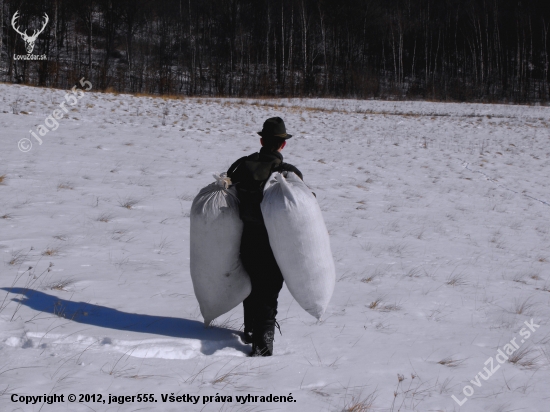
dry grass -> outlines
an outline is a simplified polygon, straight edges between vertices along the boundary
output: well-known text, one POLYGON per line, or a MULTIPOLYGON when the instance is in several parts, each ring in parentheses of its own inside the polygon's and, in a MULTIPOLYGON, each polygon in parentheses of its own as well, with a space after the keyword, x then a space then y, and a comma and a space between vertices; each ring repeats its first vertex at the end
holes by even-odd
POLYGON ((447 279, 445 283, 448 285, 453 286, 463 286, 468 284, 468 283, 465 279, 465 275, 462 273, 458 274, 451 274, 447 279))
POLYGON ((541 255, 537 256, 537 261, 543 263, 549 262, 548 261, 548 257, 546 256, 541 255))
POLYGON ((106 223, 112 220, 113 219, 113 215, 108 213, 103 213, 97 217, 96 220, 97 221, 106 223))
MULTIPOLYGON (((159 99, 160 98, 166 101, 167 100, 186 100, 186 96, 173 94, 172 93, 160 95, 158 94, 153 94, 146 92, 138 92, 136 93, 123 93, 125 94, 132 95, 135 97, 147 97, 155 99, 159 99)), ((118 95, 117 91, 112 94, 118 95)))
POLYGON ((514 304, 512 309, 512 312, 519 315, 526 315, 531 316, 535 313, 533 313, 533 308, 534 308, 536 304, 531 302, 531 297, 529 297, 523 300, 514 299, 514 304))
POLYGON ((4 185, 6 180, 6 175, 0 175, 0 185, 4 185))
POLYGON ((412 268, 406 273, 406 277, 413 278, 417 278, 421 277, 422 267, 415 267, 417 268, 412 268))
POLYGON ((527 283, 524 279, 524 274, 515 274, 512 279, 513 282, 524 284, 528 284, 527 283))
POLYGON ((361 399, 361 395, 357 396, 353 396, 349 402, 345 402, 344 408, 343 408, 342 412, 365 412, 373 410, 373 405, 375 400, 377 396, 374 392, 365 397, 361 399))
POLYGON ((60 182, 57 187, 57 189, 58 191, 64 189, 69 190, 73 190, 73 187, 71 182, 65 181, 64 182, 60 182))
POLYGON ((134 238, 134 236, 132 236, 128 235, 128 231, 126 229, 118 228, 110 232, 111 233, 111 237, 113 240, 120 241, 127 243, 130 243, 134 238))
POLYGON ((162 238, 158 244, 154 244, 154 247, 157 253, 160 254, 170 248, 170 246, 173 242, 172 241, 168 241, 167 238, 162 238))
POLYGON ((108 87, 101 93, 109 94, 113 94, 114 96, 118 96, 120 94, 117 90, 112 87, 108 87))
POLYGON ((11 255, 11 257, 8 263, 13 266, 21 264, 26 259, 27 255, 21 250, 17 251, 13 251, 11 255))
POLYGON ((381 306, 380 310, 383 312, 397 311, 401 309, 401 307, 396 303, 392 303, 394 304, 389 304, 381 306))
MULTIPOLYGON (((550 342, 550 333, 547 333, 544 337, 534 343, 538 345, 542 345, 544 346, 549 344, 550 342)), ((541 352, 542 350, 544 354, 544 348, 541 348, 541 352)))
POLYGON ((363 251, 368 252, 372 250, 372 244, 370 243, 360 243, 360 246, 363 251))
POLYGON ((431 387, 425 387, 426 382, 423 382, 415 373, 411 373, 411 378, 407 387, 406 388, 404 383, 405 379, 405 375, 397 374, 398 382, 397 386, 393 393, 394 397, 392 404, 388 412, 399 412, 405 410, 418 410, 418 404, 422 402, 426 397, 430 397, 433 390, 436 389, 437 383, 431 387), (401 403, 398 403, 398 396, 402 396, 401 403))
MULTIPOLYGON (((391 245, 387 247, 387 250, 390 254, 395 255, 400 257, 404 254, 408 247, 406 244, 402 243, 397 243, 391 245)), ((393 230, 396 231, 398 230, 393 230)))
POLYGON ((374 301, 370 303, 369 308, 373 310, 378 310, 382 312, 396 311, 400 310, 400 306, 396 303, 388 304, 383 304, 383 298, 379 297, 381 298, 378 298, 374 301))
POLYGON ((540 354, 536 354, 535 349, 528 347, 524 347, 519 349, 512 353, 508 359, 508 362, 522 367, 528 369, 535 369, 539 368, 539 361, 542 355, 540 354))
POLYGON ((66 278, 56 281, 52 282, 46 285, 45 284, 45 289, 64 291, 68 291, 68 287, 73 284, 74 284, 75 280, 71 278, 66 278))
POLYGON ((450 392, 449 384, 451 383, 452 379, 453 378, 446 378, 441 384, 439 388, 439 394, 444 394, 450 392))
POLYGON ((119 201, 119 205, 127 209, 131 209, 140 202, 139 201, 139 200, 132 198, 125 198, 120 200, 119 201))
POLYGON ((242 376, 246 376, 252 373, 248 371, 237 371, 235 370, 247 362, 241 362, 226 372, 222 372, 227 363, 218 371, 211 382, 213 384, 222 383, 227 385, 232 383, 237 379, 242 376))
POLYGON ((437 362, 438 364, 453 368, 457 367, 464 363, 465 359, 455 359, 454 360, 452 356, 449 356, 437 362))
POLYGON ((414 230, 409 233, 417 239, 422 240, 423 238, 424 233, 425 229, 424 228, 421 228, 414 230))
POLYGON ((522 228, 523 224, 521 221, 514 221, 516 222, 512 222, 509 227, 513 230, 520 230, 522 228))
POLYGON ((370 275, 361 279, 361 282, 365 283, 369 283, 373 281, 374 279, 378 278, 383 277, 385 273, 384 273, 383 269, 377 268, 370 274, 370 275))
POLYGON ((535 229, 539 234, 544 235, 548 234, 550 231, 550 227, 548 226, 537 226, 535 229))
POLYGON ((56 256, 59 254, 60 250, 59 248, 55 247, 49 247, 44 251, 43 250, 42 255, 45 256, 56 256))
POLYGON ((13 215, 9 213, 7 213, 1 216, 0 217, 2 219, 9 220, 13 219, 13 215))
POLYGON ((371 275, 367 277, 361 279, 361 282, 365 283, 369 283, 373 281, 376 277, 376 275, 371 275))
POLYGON ((383 299, 379 298, 374 301, 370 303, 369 308, 375 310, 375 309, 379 309, 381 305, 383 299))

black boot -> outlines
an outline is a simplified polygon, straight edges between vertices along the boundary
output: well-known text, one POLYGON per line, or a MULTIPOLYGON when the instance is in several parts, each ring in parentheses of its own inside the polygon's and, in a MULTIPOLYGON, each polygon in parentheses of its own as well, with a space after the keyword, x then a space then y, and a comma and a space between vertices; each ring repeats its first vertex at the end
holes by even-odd
POLYGON ((245 299, 243 303, 244 315, 244 330, 243 334, 242 339, 245 344, 249 344, 253 343, 253 335, 254 313, 254 304, 251 295, 245 299))
POLYGON ((242 339, 245 344, 249 344, 253 343, 253 334, 252 329, 247 329, 246 324, 244 330, 243 334, 242 339))
POLYGON ((260 325, 254 325, 253 336, 253 341, 252 352, 250 356, 256 357, 257 356, 273 356, 273 346, 275 326, 275 320, 268 320, 270 321, 265 321, 260 325))

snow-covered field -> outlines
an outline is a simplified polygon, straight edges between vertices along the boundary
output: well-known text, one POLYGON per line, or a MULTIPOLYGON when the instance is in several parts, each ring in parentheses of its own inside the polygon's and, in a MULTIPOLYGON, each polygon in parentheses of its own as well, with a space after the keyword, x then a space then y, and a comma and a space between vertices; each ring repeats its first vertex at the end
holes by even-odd
POLYGON ((0 84, 0 389, 0 411, 269 411, 548 411, 550 379, 550 109, 546 107, 339 100, 311 100, 167 99, 87 92, 52 131, 41 137, 42 145, 31 135, 64 100, 65 91, 0 84), (319 200, 330 235, 338 274, 334 297, 320 323, 301 309, 284 287, 278 304, 282 335, 276 334, 274 358, 247 358, 250 347, 241 343, 237 333, 243 323, 241 306, 217 321, 218 328, 204 329, 189 275, 189 210, 197 191, 214 180, 211 173, 225 171, 234 160, 259 149, 258 131, 267 117, 282 116, 293 137, 283 151, 286 161, 298 167, 319 200), (11 401, 44 394, 64 394, 65 403, 28 405, 11 401), (157 403, 109 403, 109 397, 154 394, 157 403), (236 396, 292 396, 295 402, 245 402, 236 396), (197 404, 163 401, 163 396, 199 396, 197 404), (78 402, 80 393, 102 395, 105 402, 78 402), (19 151, 18 142, 28 137, 33 145, 29 152, 19 151), (66 401, 69 394, 77 394, 76 403, 66 401))

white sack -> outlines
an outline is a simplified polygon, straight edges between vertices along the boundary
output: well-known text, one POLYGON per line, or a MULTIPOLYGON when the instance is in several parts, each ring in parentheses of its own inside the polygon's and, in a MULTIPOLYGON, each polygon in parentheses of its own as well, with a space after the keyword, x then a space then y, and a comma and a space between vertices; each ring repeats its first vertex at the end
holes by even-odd
POLYGON ((205 324, 208 326, 212 320, 239 305, 251 293, 251 283, 248 275, 242 266, 239 255, 243 224, 239 216, 239 209, 237 193, 234 187, 228 187, 230 183, 229 179, 215 175, 217 182, 209 185, 201 190, 192 203, 190 219, 190 269, 194 289, 205 324))
POLYGON ((280 268, 289 290, 301 307, 313 316, 319 319, 326 309, 332 295, 335 284, 335 271, 328 233, 317 200, 310 190, 296 174, 289 172, 284 176, 277 172, 271 175, 264 188, 264 196, 261 205, 262 214, 268 231, 270 244, 277 262, 280 268))

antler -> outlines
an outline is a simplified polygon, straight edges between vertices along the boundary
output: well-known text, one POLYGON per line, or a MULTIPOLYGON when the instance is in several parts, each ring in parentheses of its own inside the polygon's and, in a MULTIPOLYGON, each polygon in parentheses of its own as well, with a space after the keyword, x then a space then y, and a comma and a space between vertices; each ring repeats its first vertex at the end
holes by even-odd
POLYGON ((12 26, 17 33, 24 37, 27 37, 26 30, 24 33, 20 31, 19 32, 19 27, 16 27, 16 21, 19 17, 18 12, 17 10, 16 12, 13 16, 11 23, 12 23, 12 26))
POLYGON ((32 40, 36 40, 37 36, 43 32, 46 26, 49 21, 49 18, 47 14, 45 12, 45 19, 44 23, 42 27, 38 32, 35 29, 33 33, 33 35, 28 39, 32 40))

